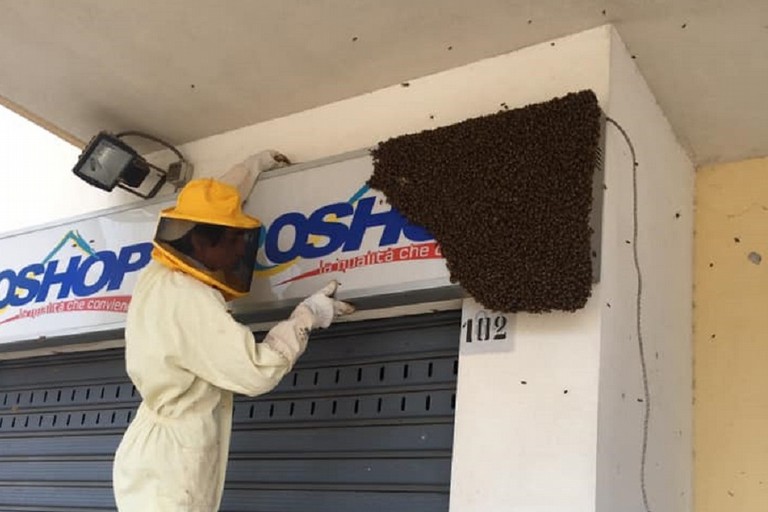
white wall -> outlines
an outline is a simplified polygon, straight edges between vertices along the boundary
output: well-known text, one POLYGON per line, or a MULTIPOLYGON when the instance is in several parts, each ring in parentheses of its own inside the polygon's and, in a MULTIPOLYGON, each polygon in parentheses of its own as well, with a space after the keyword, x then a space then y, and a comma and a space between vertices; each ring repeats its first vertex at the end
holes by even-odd
POLYGON ((508 315, 511 332, 511 351, 474 354, 464 342, 460 351, 450 511, 492 511, 583 512, 595 510, 595 455, 597 443, 598 373, 600 334, 600 302, 594 298, 578 313, 520 314, 508 315))
MULTIPOLYGON (((472 353, 463 345, 460 354, 451 502, 451 512, 488 511, 586 512, 595 510, 598 391, 601 333, 600 286, 596 286, 586 308, 575 313, 527 314, 511 315, 509 325, 513 326, 513 351, 485 354, 472 353)), ((539 54, 534 68, 520 66, 516 72, 534 90, 541 87, 531 69, 554 67, 562 73, 553 78, 561 89, 554 96, 583 88, 593 88, 603 109, 607 104, 610 30, 590 31, 591 45, 573 45, 571 40, 557 41, 555 46, 568 61, 556 62, 539 54), (587 83, 570 74, 575 70, 588 71, 587 83)), ((552 51, 553 47, 546 43, 516 53, 552 51)), ((509 106, 525 106, 524 97, 509 106)))
MULTIPOLYGON (((646 489, 650 510, 691 511, 692 356, 691 343, 693 204, 694 167, 676 140, 667 121, 619 37, 611 30, 610 85, 607 113, 625 128, 635 148, 638 165, 639 260, 643 279, 642 328, 651 399, 646 475, 646 489)), ((605 206, 603 220, 600 383, 597 476, 597 512, 644 511, 641 493, 640 470, 645 402, 643 385, 636 324, 636 275, 633 259, 632 236, 632 160, 626 143, 616 128, 608 124, 607 131, 605 206)))
MULTIPOLYGON (((632 163, 626 143, 613 126, 607 126, 606 179, 602 257, 602 279, 586 309, 574 314, 514 315, 513 351, 488 354, 470 353, 463 348, 460 357, 451 511, 645 511, 640 489, 640 468, 643 425, 644 395, 635 323, 636 285, 632 248, 632 163)), ((604 47, 593 50, 590 57, 610 68, 609 95, 602 108, 628 130, 639 155, 640 262, 644 276, 643 329, 652 403, 647 456, 646 487, 650 510, 691 511, 691 287, 693 168, 620 40, 611 29, 604 47)))

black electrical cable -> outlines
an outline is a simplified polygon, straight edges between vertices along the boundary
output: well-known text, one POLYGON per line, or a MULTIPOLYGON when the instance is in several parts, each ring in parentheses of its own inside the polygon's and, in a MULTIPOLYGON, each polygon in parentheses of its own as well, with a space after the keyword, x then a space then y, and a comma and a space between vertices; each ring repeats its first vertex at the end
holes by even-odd
POLYGON ((640 474, 640 482, 643 504, 646 512, 650 512, 646 486, 646 468, 650 417, 651 411, 651 401, 643 335, 641 322, 643 282, 639 260, 638 237, 638 221, 637 162, 635 149, 628 134, 621 125, 610 117, 606 117, 606 121, 614 125, 625 139, 630 149, 632 160, 632 183, 633 205, 633 256, 637 279, 636 312, 636 326, 638 345, 640 357, 644 390, 644 404, 645 404, 640 474))
POLYGON ((173 145, 159 138, 144 132, 133 130, 135 131, 128 131, 122 132, 115 134, 115 137, 119 138, 131 136, 139 137, 154 141, 166 147, 172 151, 178 156, 180 160, 186 162, 186 160, 183 156, 180 151, 176 149, 173 145))

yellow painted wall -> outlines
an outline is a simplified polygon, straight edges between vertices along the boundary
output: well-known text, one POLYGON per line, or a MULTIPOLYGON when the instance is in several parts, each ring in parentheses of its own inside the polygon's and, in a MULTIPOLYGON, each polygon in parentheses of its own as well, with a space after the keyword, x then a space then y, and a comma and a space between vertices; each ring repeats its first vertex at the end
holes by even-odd
POLYGON ((694 450, 695 512, 768 512, 768 158, 701 168, 697 173, 695 254, 694 331, 694 450))

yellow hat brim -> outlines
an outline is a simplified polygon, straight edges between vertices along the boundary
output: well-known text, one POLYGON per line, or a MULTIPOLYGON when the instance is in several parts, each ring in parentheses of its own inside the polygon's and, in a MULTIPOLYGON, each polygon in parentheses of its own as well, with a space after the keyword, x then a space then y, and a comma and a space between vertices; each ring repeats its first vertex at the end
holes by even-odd
POLYGON ((191 215, 179 212, 173 207, 161 211, 160 217, 182 220, 201 223, 218 225, 243 229, 253 229, 261 226, 261 222, 257 219, 241 213, 235 216, 220 217, 200 216, 191 215))

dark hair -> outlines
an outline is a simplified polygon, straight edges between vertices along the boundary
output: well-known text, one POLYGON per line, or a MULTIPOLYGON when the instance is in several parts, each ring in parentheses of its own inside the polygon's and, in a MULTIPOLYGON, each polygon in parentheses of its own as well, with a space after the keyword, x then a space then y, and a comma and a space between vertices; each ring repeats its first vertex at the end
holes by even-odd
POLYGON ((215 246, 220 242, 227 228, 226 226, 217 225, 211 224, 199 223, 185 235, 179 239, 174 241, 168 242, 171 247, 184 254, 191 255, 195 252, 191 241, 193 233, 205 239, 210 245, 215 246))

